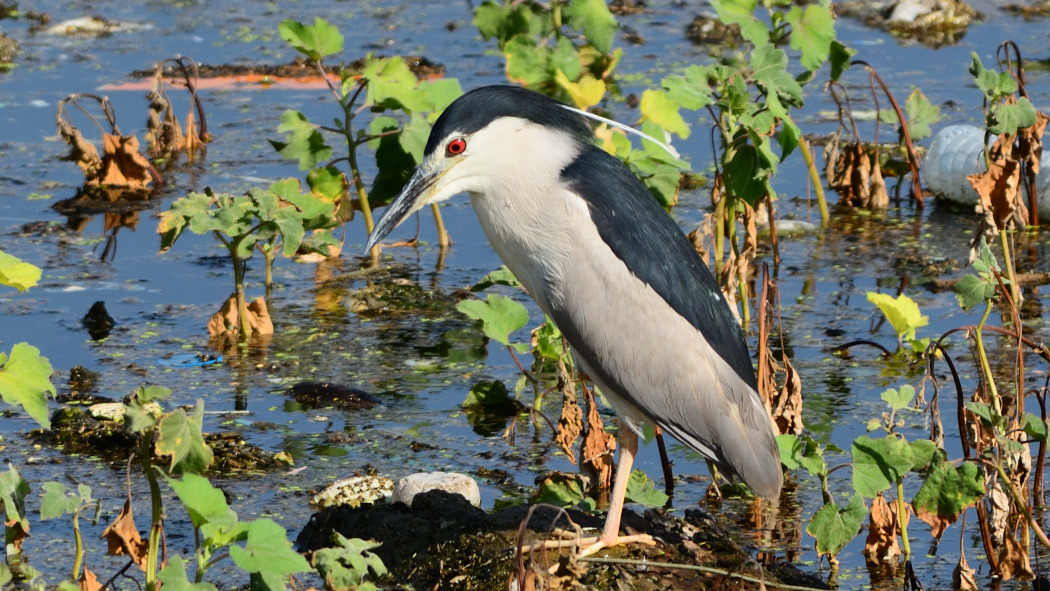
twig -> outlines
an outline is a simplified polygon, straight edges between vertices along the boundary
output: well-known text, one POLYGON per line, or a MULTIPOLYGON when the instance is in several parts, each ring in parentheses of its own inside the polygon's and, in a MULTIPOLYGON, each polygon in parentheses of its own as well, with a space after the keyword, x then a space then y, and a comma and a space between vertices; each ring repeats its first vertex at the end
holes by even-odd
POLYGON ((690 564, 658 562, 646 560, 588 556, 577 559, 581 562, 585 562, 642 566, 649 568, 664 568, 702 572, 721 576, 781 589, 800 591, 811 591, 817 588, 804 586, 787 584, 743 574, 733 572, 723 569, 690 564))

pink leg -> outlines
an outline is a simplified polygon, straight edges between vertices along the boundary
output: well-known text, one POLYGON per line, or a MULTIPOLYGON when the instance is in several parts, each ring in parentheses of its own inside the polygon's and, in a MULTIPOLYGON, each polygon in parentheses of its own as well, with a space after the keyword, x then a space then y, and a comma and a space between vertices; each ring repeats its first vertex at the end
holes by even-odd
POLYGON ((638 442, 637 434, 631 429, 621 424, 620 432, 618 436, 619 456, 607 517, 600 541, 607 546, 616 545, 619 535, 619 530, 627 485, 632 469, 634 458, 637 452, 638 442))

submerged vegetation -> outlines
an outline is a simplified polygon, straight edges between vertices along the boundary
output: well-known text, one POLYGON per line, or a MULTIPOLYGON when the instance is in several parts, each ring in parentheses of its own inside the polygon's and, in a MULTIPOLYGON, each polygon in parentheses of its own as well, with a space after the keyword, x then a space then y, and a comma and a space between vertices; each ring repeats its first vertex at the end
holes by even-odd
MULTIPOLYGON (((882 393, 883 408, 844 452, 802 427, 806 384, 793 367, 781 325, 775 277, 757 271, 757 260, 778 260, 776 172, 791 155, 802 158, 818 196, 821 223, 828 225, 835 213, 823 197, 823 185, 839 192, 841 208, 875 211, 891 206, 886 178, 897 177, 896 202, 924 203, 916 141, 928 136, 940 113, 917 87, 901 106, 875 71, 838 37, 830 1, 797 5, 781 0, 714 0, 720 23, 740 32, 735 47, 720 47, 717 57, 669 73, 637 98, 637 128, 666 143, 708 128, 715 150, 710 163, 643 139, 636 145, 614 125, 595 123, 601 146, 630 165, 665 209, 672 210, 699 168, 707 176, 710 212, 690 235, 759 344, 761 393, 779 430, 782 462, 796 488, 812 477, 822 502, 775 526, 793 548, 782 555, 763 547, 762 564, 769 568, 795 555, 804 528, 834 584, 839 553, 866 528, 865 560, 892 567, 890 577, 913 586, 912 561, 928 560, 911 543, 919 519, 935 542, 974 512, 982 550, 955 558, 954 587, 979 588, 970 560, 985 559, 992 577, 1034 579, 1037 547, 1050 551, 1042 517, 1047 439, 1047 385, 1031 386, 1046 373, 1050 350, 1025 335, 1023 278, 1016 269, 1018 243, 1038 230, 1035 186, 1046 119, 1027 96, 1020 51, 1009 41, 999 48, 999 70, 987 69, 976 54, 969 70, 984 99, 985 171, 969 178, 978 194, 977 228, 970 243, 972 271, 952 284, 960 309, 975 322, 929 335, 929 319, 901 287, 896 294, 870 292, 867 300, 892 327, 895 348, 865 339, 836 350, 843 362, 873 344, 898 384, 882 393), (825 143, 823 180, 799 110, 817 86, 827 90, 839 106, 840 129, 825 143), (843 81, 862 70, 868 74, 876 107, 874 141, 864 142, 843 81), (880 143, 878 125, 896 125, 894 142, 880 143), (990 332, 999 337, 994 355, 986 341, 990 332), (959 427, 945 430, 945 416, 959 427), (893 107, 879 108, 879 95, 893 107)), ((233 294, 207 328, 225 355, 248 355, 255 338, 281 329, 268 304, 279 257, 321 264, 339 258, 348 235, 363 237, 373 228, 372 210, 388 204, 421 160, 432 123, 463 90, 456 76, 417 73, 405 57, 367 55, 354 66, 328 67, 345 50, 343 33, 319 17, 311 24, 285 19, 277 32, 321 79, 333 114, 331 124, 316 123, 299 110, 285 110, 269 144, 283 159, 297 161, 303 178, 285 178, 237 195, 205 189, 177 198, 159 216, 160 249, 171 250, 185 231, 212 235, 226 250, 233 294), (256 255, 263 260, 266 294, 250 303, 246 269, 256 255)), ((299 576, 311 571, 326 589, 365 589, 413 583, 410 569, 388 572, 375 542, 339 535, 307 558, 293 550, 285 529, 271 518, 242 520, 205 474, 214 457, 203 432, 204 406, 164 408, 169 389, 149 384, 136 388, 123 403, 123 428, 134 447, 127 469, 145 482, 151 509, 148 528, 140 531, 132 515, 132 488, 105 536, 109 554, 127 557, 144 589, 211 589, 215 566, 229 558, 253 589, 302 587, 299 576), (174 497, 191 518, 193 556, 168 555, 164 536, 174 497)), ((500 433, 512 442, 526 415, 537 437, 551 438, 581 474, 549 473, 537 480, 532 500, 593 515, 612 481, 612 438, 598 410, 600 395, 579 373, 558 329, 548 318, 526 335, 529 318, 515 278, 505 269, 494 270, 471 289, 486 299, 461 294, 455 310, 479 324, 474 332, 505 348, 519 371, 513 388, 499 380, 481 379, 463 396, 463 413, 480 435, 500 433)), ((619 23, 604 0, 554 0, 548 3, 486 0, 474 11, 473 24, 490 48, 504 56, 506 78, 594 113, 624 101, 616 75, 624 54, 615 44, 619 23)), ((151 99, 150 160, 138 151, 138 139, 120 133, 111 103, 103 97, 76 95, 60 103, 56 121, 86 179, 81 193, 129 203, 162 182, 161 159, 207 159, 202 149, 211 138, 195 87, 196 64, 178 57, 193 104, 183 132, 172 112, 160 66, 151 99), (108 124, 101 151, 83 136, 65 109, 96 99, 108 124)), ((69 577, 59 588, 103 589, 121 573, 99 573, 89 564, 80 520, 102 505, 89 486, 47 482, 31 485, 45 493, 35 507, 29 484, 13 465, 0 475, 0 496, 6 515, 7 562, 0 564, 0 585, 15 579, 39 587, 41 574, 19 559, 35 511, 42 521, 69 517, 74 550, 69 577)), ((51 364, 34 345, 22 341, 0 354, 0 395, 46 430, 52 427, 47 398, 55 395, 51 364)), ((500 556, 502 576, 559 589, 578 584, 586 567, 573 561, 553 576, 521 552, 520 540, 514 557, 500 556)), ((673 495, 673 465, 664 457, 664 492, 640 470, 632 474, 628 498, 645 507, 664 507, 673 495)), ((37 285, 41 269, 0 251, 0 285, 20 290, 37 285)), ((436 206, 438 246, 442 254, 451 242, 436 206)), ((677 557, 702 562, 700 547, 681 546, 677 557)), ((364 270, 381 264, 378 250, 357 261, 364 270)), ((748 491, 724 486, 720 494, 747 498, 748 491)), ((361 315, 382 316, 361 296, 361 315)))

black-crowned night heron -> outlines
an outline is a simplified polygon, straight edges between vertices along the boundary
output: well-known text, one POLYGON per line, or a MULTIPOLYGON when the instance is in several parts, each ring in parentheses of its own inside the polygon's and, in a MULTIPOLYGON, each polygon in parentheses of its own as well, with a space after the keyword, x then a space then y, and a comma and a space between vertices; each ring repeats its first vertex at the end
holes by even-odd
POLYGON ((618 437, 620 454, 605 528, 589 551, 630 540, 619 536, 620 518, 641 422, 659 428, 711 460, 726 477, 743 480, 757 495, 776 501, 782 487, 782 471, 771 421, 757 393, 757 381, 742 331, 710 272, 678 226, 623 163, 600 148, 583 113, 537 93, 511 86, 490 86, 471 91, 453 102, 434 123, 421 165, 370 235, 368 250, 423 205, 467 193, 490 243, 542 310, 559 326, 580 366, 600 388, 621 419, 618 437))

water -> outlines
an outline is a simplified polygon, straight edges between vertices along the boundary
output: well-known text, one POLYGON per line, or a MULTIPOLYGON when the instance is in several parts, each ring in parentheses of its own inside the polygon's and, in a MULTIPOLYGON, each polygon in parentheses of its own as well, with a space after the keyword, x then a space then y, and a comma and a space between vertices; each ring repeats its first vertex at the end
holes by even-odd
MULTIPOLYGON (((217 367, 176 369, 161 364, 165 356, 211 350, 204 326, 233 286, 221 246, 208 236, 185 235, 171 252, 159 255, 155 224, 172 200, 194 190, 238 191, 300 173, 268 146, 284 109, 296 108, 318 123, 331 120, 338 110, 326 92, 312 89, 281 90, 247 86, 201 93, 214 139, 202 160, 169 173, 161 197, 129 227, 107 229, 105 215, 88 215, 71 227, 50 205, 73 196, 83 180, 54 131, 55 106, 64 96, 126 81, 129 73, 180 53, 210 65, 282 64, 295 56, 275 32, 281 19, 325 17, 343 30, 346 62, 366 54, 420 54, 441 65, 466 88, 503 81, 503 59, 477 37, 468 3, 388 3, 345 1, 321 7, 228 2, 132 4, 101 1, 86 9, 66 3, 40 2, 33 7, 58 21, 94 13, 147 27, 98 38, 33 34, 26 19, 0 21, 0 29, 22 45, 16 68, 0 75, 0 248, 44 268, 42 284, 25 294, 0 292, 0 351, 22 340, 38 346, 60 372, 54 381, 63 392, 68 369, 78 364, 101 373, 97 394, 119 399, 145 381, 171 387, 174 405, 205 401, 207 431, 235 429, 267 451, 289 451, 302 471, 222 481, 242 517, 271 516, 294 534, 308 517, 307 491, 370 466, 394 478, 415 470, 456 470, 471 473, 495 465, 512 475, 511 482, 482 481, 483 503, 531 493, 536 472, 573 469, 542 430, 537 437, 523 421, 513 446, 497 435, 476 433, 459 405, 472 384, 489 378, 514 383, 517 367, 501 347, 480 345, 480 332, 454 310, 455 294, 498 266, 464 197, 442 209, 456 245, 441 259, 429 214, 422 215, 420 249, 388 249, 382 263, 392 276, 430 292, 428 311, 358 316, 352 304, 369 283, 390 278, 360 273, 363 223, 353 222, 342 259, 318 266, 279 261, 271 307, 278 331, 269 343, 217 367), (301 407, 286 395, 292 383, 327 380, 364 389, 382 399, 381 407, 360 413, 301 407), (103 300, 118 326, 104 342, 91 342, 79 321, 96 300, 103 300), (39 221, 58 225, 50 234, 22 234, 22 225, 39 221), (102 252, 115 241, 115 256, 103 262, 102 252)), ((979 319, 960 311, 951 293, 930 288, 928 266, 944 267, 947 278, 962 273, 972 224, 969 216, 934 206, 920 211, 906 205, 877 215, 836 209, 831 224, 819 233, 782 239, 779 279, 787 345, 805 386, 805 424, 820 441, 846 450, 869 418, 882 413, 881 391, 921 380, 918 370, 884 364, 872 349, 858 348, 848 360, 832 354, 834 348, 855 339, 872 338, 892 348, 895 340, 887 325, 871 334, 877 314, 864 295, 872 289, 894 294, 901 283, 931 321, 919 336, 932 336, 979 319)), ((997 43, 1012 37, 1027 56, 1040 59, 1045 43, 1044 22, 1024 22, 989 5, 977 6, 986 16, 960 43, 937 51, 903 43, 846 19, 838 20, 839 35, 880 71, 902 101, 916 84, 942 109, 943 124, 979 121, 980 96, 966 71, 973 50, 990 66, 997 43)), ((689 45, 681 34, 701 5, 653 1, 645 13, 620 19, 648 40, 638 47, 618 42, 627 52, 618 70, 621 92, 638 94, 675 68, 704 59, 702 50, 689 45)), ((106 508, 97 535, 123 500, 123 470, 25 442, 28 419, 4 418, 4 456, 33 483, 56 478, 90 483, 106 508)), ((932 543, 922 524, 910 527, 919 579, 929 587, 948 587, 958 548, 958 526, 950 528, 936 558, 921 555, 932 543)), ((68 568, 66 523, 34 522, 28 557, 54 581, 68 568)), ((791 158, 776 179, 781 216, 818 222, 799 157, 791 158)), ((860 537, 844 551, 838 580, 842 588, 892 585, 894 581, 868 575, 860 537)), ((834 103, 813 83, 799 121, 807 133, 826 134, 834 130, 834 103)), ((146 107, 141 91, 107 91, 126 135, 144 130, 146 107)), ((684 230, 692 230, 710 201, 702 190, 684 195, 674 214, 684 230)), ((701 170, 708 170, 711 157, 708 135, 700 123, 689 140, 675 144, 701 170)), ((674 472, 692 481, 707 475, 700 457, 673 443, 674 472)), ((798 496, 804 524, 820 503, 816 480, 800 474, 798 496)), ((856 110, 872 109, 865 75, 854 71, 845 82, 856 110)), ((1045 272, 1046 237, 1036 236, 1026 244, 1025 270, 1045 272)), ((1045 72, 1029 71, 1028 83, 1036 105, 1049 105, 1045 72)), ((677 510, 696 505, 703 482, 677 486, 677 510)), ((643 448, 638 466, 654 477, 661 473, 654 445, 643 448)), ((971 514, 964 542, 971 565, 981 565, 971 514)), ((816 570, 812 539, 802 534, 799 559, 816 570)), ((1035 313, 1026 330, 1037 341, 1046 339, 1046 326, 1035 313)), ((621 121, 633 121, 638 114, 616 102, 606 105, 621 121)), ((261 268, 252 265, 249 296, 262 295, 261 268)), ((944 403, 951 458, 962 454, 952 446, 950 403, 944 403)), ((832 478, 837 491, 848 487, 848 469, 832 478)), ((1027 294, 1039 311, 1046 297, 1034 290, 1027 294)), ((168 531, 189 532, 178 514, 168 531)), ((415 227, 407 223, 393 238, 411 236, 415 227)), ((535 323, 541 315, 521 294, 535 323)), ((952 355, 965 360, 964 346, 956 345, 952 355)), ((105 560, 95 548, 90 560, 105 560)))

